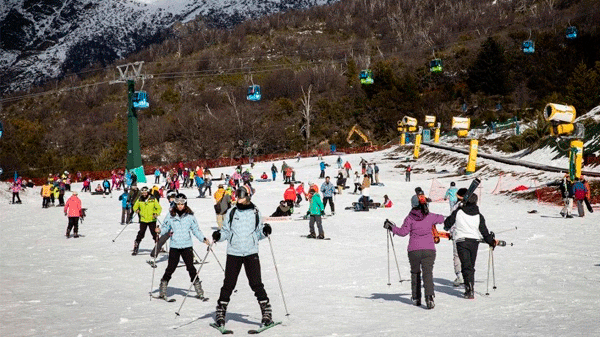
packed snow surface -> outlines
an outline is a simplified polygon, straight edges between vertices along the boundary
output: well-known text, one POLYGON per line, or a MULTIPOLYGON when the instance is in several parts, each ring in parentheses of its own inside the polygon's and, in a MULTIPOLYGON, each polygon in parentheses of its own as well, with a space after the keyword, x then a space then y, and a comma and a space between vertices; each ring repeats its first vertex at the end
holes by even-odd
MULTIPOLYGON (((410 300, 410 273, 406 250, 408 238, 394 237, 388 264, 387 235, 382 226, 385 218, 401 225, 410 208, 410 198, 418 185, 428 192, 433 177, 446 187, 454 180, 458 187, 467 187, 471 178, 423 172, 433 165, 420 160, 415 163, 411 182, 405 182, 403 165, 406 152, 398 154, 395 148, 379 152, 341 156, 357 171, 361 157, 378 164, 381 170, 380 179, 385 185, 371 187, 371 197, 379 203, 387 193, 395 204, 392 208, 358 212, 343 209, 359 198, 346 190, 335 198, 336 214, 323 220, 327 241, 302 238, 308 231, 308 221, 271 222, 273 229, 271 241, 289 315, 287 317, 268 240, 260 241, 260 252, 263 281, 273 306, 274 319, 284 323, 263 333, 272 336, 597 336, 600 317, 600 257, 598 212, 571 219, 560 218, 558 207, 491 194, 498 177, 484 177, 480 208, 488 227, 509 244, 494 251, 495 290, 491 269, 488 289, 488 246, 480 244, 476 267, 475 300, 461 298, 462 288, 453 287, 452 244, 446 240, 438 244, 434 274, 436 307, 432 310, 413 306, 410 300), (400 283, 392 248, 395 248, 401 279, 400 283)), ((123 227, 119 224, 121 209, 117 191, 107 198, 80 193, 83 206, 89 209, 79 231, 85 237, 65 239, 67 220, 61 207, 42 209, 39 187, 22 193, 23 205, 0 204, 2 219, 2 244, 0 248, 0 336, 218 336, 219 332, 210 327, 224 274, 211 253, 200 274, 208 303, 189 297, 176 317, 190 283, 185 268, 178 268, 170 281, 168 293, 175 303, 149 299, 148 291, 157 291, 159 281, 166 267, 166 255, 160 255, 155 275, 146 262, 153 245, 148 232, 142 242, 139 256, 130 256, 138 225, 133 223, 112 243, 123 227)), ((259 326, 261 311, 242 271, 228 308, 227 327, 239 335, 259 326)), ((276 182, 253 183, 257 193, 252 198, 265 217, 274 212, 285 188, 279 175, 276 182)), ((212 198, 196 199, 197 190, 183 189, 205 235, 209 237, 216 227, 212 198)), ((297 180, 321 183, 317 158, 286 161, 297 170, 297 180)), ((328 176, 336 176, 336 156, 325 156, 328 176)), ((256 178, 264 171, 270 175, 271 162, 257 163, 252 172, 256 178)), ((219 243, 213 248, 221 264, 226 262, 226 243, 219 243)), ((449 206, 445 203, 431 203, 431 212, 449 215, 449 206)), ((206 246, 194 239, 194 250, 203 258, 207 253, 206 246)), ((232 172, 232 168, 216 168, 211 171, 215 177, 232 172)), ((307 211, 307 204, 305 200, 292 216, 299 217, 307 211)), ((161 198, 164 219, 168 202, 161 198)), ((510 165, 499 165, 504 171, 511 171, 510 165)), ((74 184, 74 190, 81 190, 81 184, 74 184)), ((10 195, 3 191, 5 201, 10 195)))

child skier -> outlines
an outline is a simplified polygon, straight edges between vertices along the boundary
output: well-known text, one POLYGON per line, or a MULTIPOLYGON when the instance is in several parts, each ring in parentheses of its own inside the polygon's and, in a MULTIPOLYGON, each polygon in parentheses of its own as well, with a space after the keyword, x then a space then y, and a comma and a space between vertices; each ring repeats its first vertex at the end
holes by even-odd
POLYGON ((132 255, 137 255, 139 248, 139 244, 145 235, 146 227, 149 230, 155 242, 159 239, 155 231, 156 225, 156 220, 161 213, 162 209, 158 201, 154 197, 149 195, 149 191, 147 187, 143 187, 141 190, 141 195, 138 200, 134 204, 132 210, 138 214, 140 221, 140 228, 135 240, 132 255))
POLYGON ((74 238, 79 238, 78 231, 78 224, 80 216, 82 211, 81 202, 77 195, 78 195, 77 191, 74 191, 71 197, 67 201, 64 206, 64 212, 65 216, 68 216, 68 226, 66 232, 66 237, 69 238, 71 230, 73 228, 74 238))
POLYGON ((225 222, 222 229, 215 231, 212 235, 215 242, 227 240, 228 242, 225 276, 216 308, 216 325, 222 328, 225 324, 226 312, 230 297, 235 288, 242 265, 244 267, 249 283, 259 303, 262 314, 262 325, 267 326, 273 324, 271 306, 261 279, 261 271, 258 250, 258 241, 265 238, 272 233, 271 225, 262 223, 259 211, 251 201, 251 193, 245 185, 236 190, 237 206, 231 208, 225 216, 225 222))
POLYGON ((412 210, 404 220, 403 225, 399 228, 386 220, 383 227, 393 232, 391 233, 401 236, 410 235, 408 247, 408 256, 411 267, 411 277, 412 299, 414 305, 421 306, 421 270, 423 274, 423 282, 425 290, 425 298, 427 309, 434 309, 434 299, 433 268, 436 256, 436 252, 432 229, 436 224, 440 224, 444 222, 444 216, 428 212, 427 202, 420 199, 418 195, 413 195, 411 199, 412 210))

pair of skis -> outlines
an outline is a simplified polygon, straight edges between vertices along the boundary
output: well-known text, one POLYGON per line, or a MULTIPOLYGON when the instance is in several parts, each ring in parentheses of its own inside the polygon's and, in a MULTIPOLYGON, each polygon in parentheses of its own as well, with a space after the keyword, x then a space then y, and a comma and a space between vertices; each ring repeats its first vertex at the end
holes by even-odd
MULTIPOLYGON (((259 327, 261 328, 248 330, 248 334, 258 334, 264 331, 282 323, 281 321, 278 322, 274 322, 268 325, 263 326, 259 327)), ((210 326, 218 330, 223 334, 232 334, 235 333, 231 330, 227 329, 223 326, 219 326, 215 323, 210 323, 210 326)))

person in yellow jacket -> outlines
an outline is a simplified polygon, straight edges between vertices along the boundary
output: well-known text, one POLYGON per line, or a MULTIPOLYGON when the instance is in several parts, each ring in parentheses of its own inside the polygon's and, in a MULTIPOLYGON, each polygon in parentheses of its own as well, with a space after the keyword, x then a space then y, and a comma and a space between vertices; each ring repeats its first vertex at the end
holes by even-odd
POLYGON ((161 213, 162 209, 157 199, 153 196, 151 196, 147 187, 143 187, 141 190, 141 195, 135 203, 132 210, 138 214, 140 221, 140 228, 134 242, 134 246, 132 255, 137 255, 139 247, 139 245, 145 234, 146 229, 147 227, 155 242, 159 239, 155 231, 156 225, 156 220, 161 213))
POLYGON ((40 194, 43 198, 43 202, 42 207, 44 208, 48 208, 50 201, 50 197, 52 193, 52 186, 49 182, 45 182, 47 183, 42 186, 40 194))

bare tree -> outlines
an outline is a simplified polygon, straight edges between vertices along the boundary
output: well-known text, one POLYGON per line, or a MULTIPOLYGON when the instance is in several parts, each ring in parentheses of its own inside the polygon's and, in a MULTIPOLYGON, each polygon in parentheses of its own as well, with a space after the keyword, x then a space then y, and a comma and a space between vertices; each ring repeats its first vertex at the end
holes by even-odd
POLYGON ((303 97, 302 96, 301 101, 303 108, 301 111, 303 117, 306 122, 304 126, 306 133, 306 150, 308 153, 308 146, 310 135, 310 116, 312 107, 311 104, 311 100, 310 96, 311 96, 312 85, 310 85, 306 93, 301 86, 303 97))

